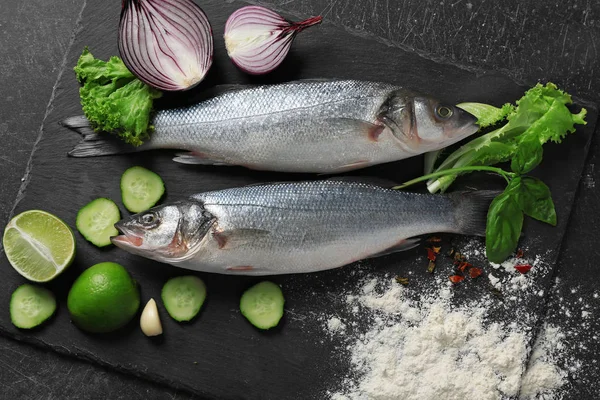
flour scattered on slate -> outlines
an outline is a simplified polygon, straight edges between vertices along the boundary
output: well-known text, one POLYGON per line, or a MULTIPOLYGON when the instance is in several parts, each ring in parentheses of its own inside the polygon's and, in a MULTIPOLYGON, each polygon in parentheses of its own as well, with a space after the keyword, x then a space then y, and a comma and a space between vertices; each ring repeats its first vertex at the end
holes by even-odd
MULTIPOLYGON (((539 334, 533 349, 529 349, 533 316, 521 310, 508 322, 502 323, 492 316, 500 307, 506 310, 514 306, 523 294, 543 296, 543 290, 537 286, 535 277, 549 273, 550 269, 539 256, 531 258, 525 253, 503 264, 481 266, 487 275, 482 275, 476 283, 489 281, 490 290, 466 300, 457 301, 456 288, 443 273, 431 275, 430 283, 413 288, 401 285, 389 274, 366 273, 357 289, 347 291, 339 313, 320 320, 331 340, 340 344, 340 353, 349 357, 349 372, 338 389, 327 394, 332 400, 357 399, 410 399, 414 400, 445 399, 476 400, 497 399, 561 399, 566 380, 578 370, 575 359, 565 362, 565 334, 562 328, 547 323, 539 334), (533 267, 525 273, 519 272, 514 265, 529 265, 533 267), (493 291, 502 292, 502 302, 493 291)), ((481 241, 468 242, 462 253, 465 258, 483 256, 484 250, 481 241)))
POLYGON ((564 342, 565 336, 559 328, 545 323, 538 337, 535 344, 525 373, 522 379, 520 393, 520 399, 532 399, 536 398, 541 394, 545 394, 543 398, 549 400, 549 399, 562 397, 562 393, 555 393, 555 391, 564 385, 568 372, 557 365, 557 361, 564 352, 565 347, 564 342))
POLYGON ((335 317, 331 317, 327 322, 327 327, 330 333, 342 333, 345 331, 346 327, 345 325, 339 318, 335 317))
MULTIPOLYGON (((548 305, 546 320, 548 324, 562 327, 558 333, 551 332, 549 340, 554 349, 552 355, 557 368, 564 372, 564 385, 558 394, 565 394, 564 398, 600 398, 600 390, 598 386, 598 376, 600 376, 600 365, 597 354, 593 350, 600 337, 600 291, 589 288, 573 287, 564 281, 557 278, 552 291, 551 300, 548 305), (576 382, 577 393, 573 393, 571 384, 576 382), (559 336, 557 343, 551 343, 555 336, 559 336)), ((575 266, 571 273, 578 273, 575 266)))

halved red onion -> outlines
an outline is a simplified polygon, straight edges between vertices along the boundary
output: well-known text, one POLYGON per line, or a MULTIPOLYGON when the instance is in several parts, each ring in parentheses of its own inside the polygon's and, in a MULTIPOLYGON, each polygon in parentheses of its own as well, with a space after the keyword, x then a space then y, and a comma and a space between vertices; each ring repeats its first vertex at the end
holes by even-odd
POLYGON ((213 46, 212 29, 203 10, 191 0, 123 0, 120 22, 118 43, 120 55, 128 69, 146 84, 163 91, 178 91, 192 88, 204 78, 212 63, 213 55, 213 46))
POLYGON ((224 37, 227 50, 229 56, 236 66, 248 73, 257 75, 267 73, 279 66, 287 54, 296 35, 303 30, 311 26, 318 24, 323 20, 321 16, 312 17, 300 22, 290 22, 275 12, 260 6, 245 6, 232 13, 226 23, 224 37))

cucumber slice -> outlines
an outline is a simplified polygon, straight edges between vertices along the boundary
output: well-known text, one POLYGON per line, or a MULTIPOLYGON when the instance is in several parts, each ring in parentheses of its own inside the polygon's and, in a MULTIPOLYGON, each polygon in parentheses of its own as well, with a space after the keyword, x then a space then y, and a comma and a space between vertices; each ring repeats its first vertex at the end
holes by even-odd
POLYGON ((272 282, 268 281, 263 281, 253 286, 244 292, 240 301, 240 309, 242 313, 248 320, 251 324, 260 329, 269 329, 277 326, 284 313, 284 304, 285 300, 282 292, 279 286, 272 282))
POLYGON ((123 203, 128 210, 135 213, 146 211, 157 203, 163 195, 165 190, 163 181, 159 175, 141 166, 135 166, 126 170, 121 177, 121 185, 122 199, 123 203))
POLYGON ((175 320, 180 322, 189 321, 197 315, 203 304, 206 297, 206 287, 204 283, 199 277, 191 276, 183 276, 172 278, 165 283, 161 293, 161 297, 165 307, 170 316, 175 320))
POLYGON ((28 284, 23 284, 16 289, 11 296, 10 305, 10 314, 12 323, 17 327, 23 329, 30 329, 40 325, 51 317, 56 310, 56 301, 52 292, 45 288, 28 284))
POLYGON ((111 244, 110 237, 118 235, 118 231, 113 225, 120 220, 120 213, 117 206, 112 200, 105 198, 99 198, 92 201, 79 210, 76 220, 76 226, 79 232, 90 242, 99 247, 103 247, 111 244))

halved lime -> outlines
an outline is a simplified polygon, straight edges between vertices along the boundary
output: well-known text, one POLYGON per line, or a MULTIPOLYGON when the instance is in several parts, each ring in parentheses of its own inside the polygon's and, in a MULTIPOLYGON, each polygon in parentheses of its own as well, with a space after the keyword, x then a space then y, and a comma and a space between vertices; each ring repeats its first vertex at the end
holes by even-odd
POLYGON ((40 210, 29 210, 15 216, 6 226, 3 237, 3 244, 5 252, 10 263, 17 272, 29 280, 37 282, 46 282, 52 280, 66 269, 72 263, 75 253, 75 240, 72 230, 59 218, 47 212, 40 210))

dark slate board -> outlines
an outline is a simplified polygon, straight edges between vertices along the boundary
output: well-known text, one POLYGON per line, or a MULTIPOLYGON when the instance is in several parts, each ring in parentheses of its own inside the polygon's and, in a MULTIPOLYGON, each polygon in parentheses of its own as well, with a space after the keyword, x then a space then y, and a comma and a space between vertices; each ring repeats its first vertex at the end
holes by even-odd
MULTIPOLYGON (((244 320, 237 309, 240 293, 258 279, 252 278, 199 274, 209 287, 209 297, 200 317, 190 324, 176 324, 161 309, 165 335, 157 340, 150 340, 142 335, 135 321, 118 333, 102 336, 85 334, 70 323, 65 303, 68 288, 81 271, 98 262, 109 260, 123 264, 141 284, 143 301, 159 296, 161 286, 168 277, 187 272, 130 255, 116 248, 96 249, 77 234, 78 253, 74 265, 62 276, 47 286, 54 290, 60 302, 58 313, 47 327, 31 332, 20 332, 11 325, 7 307, 0 314, 0 330, 12 337, 69 354, 212 398, 321 398, 327 389, 338 389, 347 364, 341 363, 333 343, 324 338, 316 320, 309 318, 316 313, 333 313, 339 304, 336 294, 357 285, 357 278, 347 272, 353 266, 317 274, 274 277, 286 291, 288 315, 277 329, 265 333, 257 331, 244 320)), ((202 90, 219 83, 275 82, 303 78, 355 78, 386 81, 414 88, 451 102, 476 101, 498 104, 518 98, 524 89, 505 77, 494 73, 478 75, 455 66, 443 65, 364 37, 355 36, 327 22, 300 35, 289 57, 277 72, 267 77, 251 78, 240 73, 227 58, 221 35, 227 16, 244 3, 212 0, 202 3, 215 31, 215 62, 207 79, 199 88, 186 94, 185 102, 201 97, 202 90)), ((58 126, 58 120, 81 113, 74 76, 69 69, 62 75, 41 139, 35 150, 32 170, 25 194, 16 207, 17 212, 38 207, 56 214, 73 226, 76 212, 82 205, 99 196, 111 197, 120 203, 119 177, 128 166, 143 165, 162 174, 167 186, 166 202, 197 192, 267 181, 314 178, 307 176, 252 172, 241 168, 192 167, 172 163, 170 152, 155 152, 131 156, 78 159, 67 158, 66 154, 79 139, 77 135, 58 126)), ((524 243, 533 253, 551 250, 550 263, 556 260, 593 130, 597 112, 590 107, 589 124, 561 146, 547 146, 545 161, 536 173, 554 190, 560 226, 552 228, 533 222, 528 223, 524 243)), ((68 66, 74 65, 82 48, 87 45, 97 57, 106 58, 117 53, 116 36, 119 8, 107 2, 91 2, 84 11, 82 28, 68 56, 68 66)), ((379 274, 422 268, 422 258, 418 249, 365 263, 362 267, 379 274)), ((398 181, 417 175, 421 171, 422 159, 418 157, 411 160, 370 168, 359 174, 386 177, 398 181)), ((0 304, 8 304, 10 294, 23 280, 2 258, 0 304)), ((484 289, 466 285, 456 290, 472 299, 484 289)), ((541 316, 542 300, 531 298, 520 307, 534 307, 541 316)), ((509 320, 514 317, 499 307, 495 312, 497 320, 509 320)), ((166 96, 161 105, 172 105, 182 99, 166 96)), ((485 188, 495 183, 484 182, 486 178, 471 182, 485 188)), ((552 274, 548 274, 543 284, 549 287, 552 274)), ((419 288, 418 277, 413 286, 419 288)))

